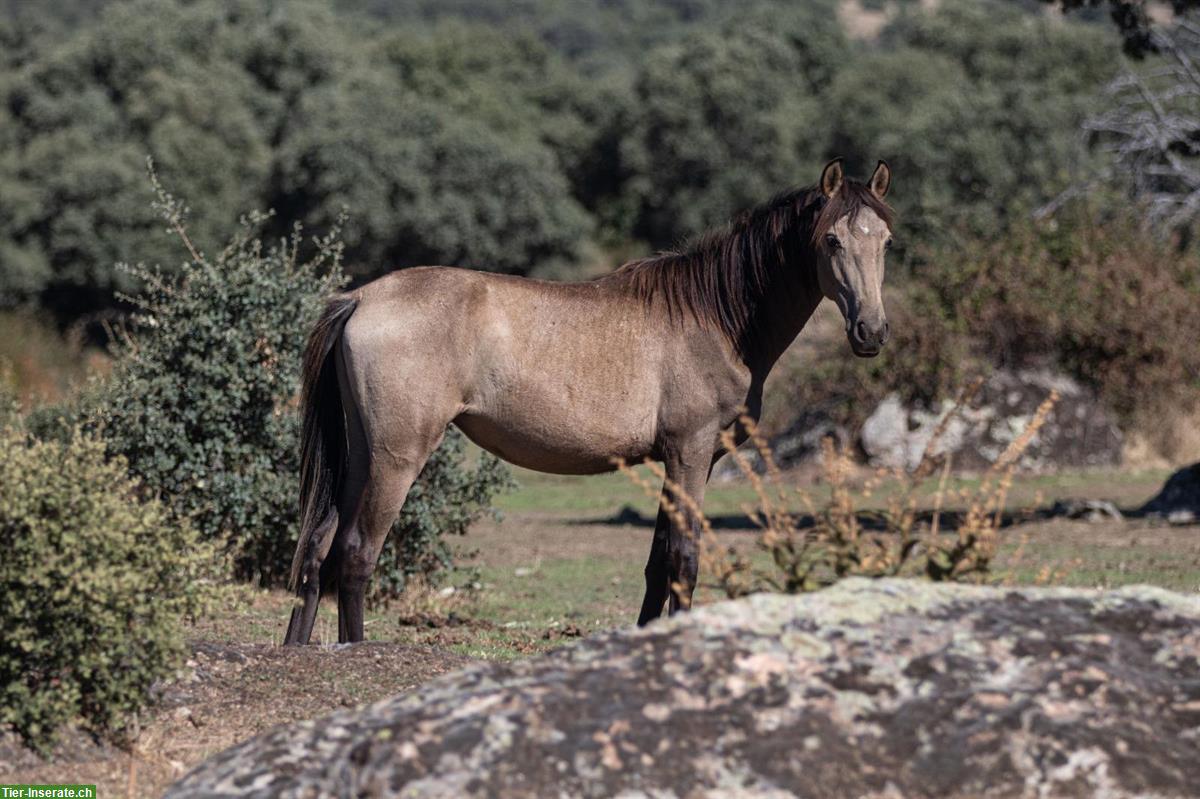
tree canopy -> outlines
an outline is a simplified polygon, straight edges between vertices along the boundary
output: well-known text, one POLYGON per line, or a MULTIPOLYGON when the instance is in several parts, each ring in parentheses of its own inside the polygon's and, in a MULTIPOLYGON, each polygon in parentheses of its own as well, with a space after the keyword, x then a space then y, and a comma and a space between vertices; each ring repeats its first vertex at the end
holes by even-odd
POLYGON ((150 209, 142 163, 150 154, 165 179, 192 202, 192 232, 202 247, 216 247, 222 231, 244 211, 275 209, 277 237, 297 221, 321 231, 346 207, 347 268, 360 279, 420 263, 449 263, 520 274, 577 275, 597 252, 667 247, 793 185, 811 183, 825 159, 845 155, 852 173, 885 158, 895 165, 905 236, 926 237, 959 222, 993 229, 1017 211, 1055 196, 1087 151, 1076 131, 1113 69, 1118 37, 1110 25, 1058 19, 1000 0, 946 0, 932 12, 908 3, 873 40, 848 39, 835 0, 796 5, 782 0, 613 2, 428 0, 257 3, 245 0, 47 0, 38 13, 10 4, 0 31, 0 306, 37 302, 67 319, 112 308, 128 285, 117 261, 173 264, 176 256, 150 209))

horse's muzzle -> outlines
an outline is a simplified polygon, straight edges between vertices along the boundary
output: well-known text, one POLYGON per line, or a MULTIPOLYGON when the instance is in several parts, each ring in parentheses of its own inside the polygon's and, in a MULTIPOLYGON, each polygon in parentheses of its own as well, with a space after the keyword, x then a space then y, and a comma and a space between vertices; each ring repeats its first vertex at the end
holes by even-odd
POLYGON ((864 320, 860 319, 848 325, 847 334, 853 353, 861 357, 874 357, 879 353, 890 337, 890 327, 886 319, 882 319, 877 323, 869 323, 864 320))

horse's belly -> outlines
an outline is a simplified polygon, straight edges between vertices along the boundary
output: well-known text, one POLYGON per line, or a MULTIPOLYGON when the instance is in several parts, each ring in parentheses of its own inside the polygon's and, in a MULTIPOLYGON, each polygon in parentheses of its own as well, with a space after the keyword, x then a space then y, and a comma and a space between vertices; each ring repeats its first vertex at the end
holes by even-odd
POLYGON ((601 425, 557 414, 518 413, 501 415, 466 412, 455 419, 455 424, 476 444, 512 464, 539 471, 560 474, 594 474, 613 470, 615 457, 637 462, 650 454, 653 446, 653 419, 609 419, 616 424, 601 425))

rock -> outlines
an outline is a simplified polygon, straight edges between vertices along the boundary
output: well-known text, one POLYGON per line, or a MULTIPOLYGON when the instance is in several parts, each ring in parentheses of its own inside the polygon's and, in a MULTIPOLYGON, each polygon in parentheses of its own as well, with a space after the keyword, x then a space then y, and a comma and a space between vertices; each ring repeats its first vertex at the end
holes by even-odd
MULTIPOLYGON (((818 459, 821 452, 821 441, 827 437, 832 438, 836 446, 841 448, 849 444, 851 439, 846 429, 835 423, 824 410, 804 410, 791 423, 784 432, 769 438, 768 444, 775 464, 782 469, 789 469, 818 459)), ((732 457, 723 457, 714 468, 713 479, 725 481, 742 477, 742 472, 732 457)), ((740 450, 756 473, 765 474, 767 470, 762 458, 751 443, 744 443, 740 450)))
POLYGON ((817 458, 820 454, 822 439, 832 438, 835 445, 840 448, 850 444, 851 437, 845 428, 835 423, 825 411, 819 409, 801 413, 784 432, 772 438, 769 443, 773 457, 779 467, 786 469, 817 458))
POLYGON ((1178 526, 1185 526, 1195 524, 1197 520, 1196 514, 1190 510, 1178 509, 1169 512, 1166 516, 1167 524, 1178 526))
MULTIPOLYGON (((1060 400, 1018 465, 1033 470, 1069 467, 1094 467, 1120 464, 1123 436, 1114 419, 1092 394, 1067 376, 1041 371, 997 371, 984 383, 971 408, 965 409, 949 426, 933 450, 934 454, 952 453, 955 466, 971 470, 985 470, 1026 427, 1040 404, 1053 389, 1060 393, 1060 400)), ((897 395, 891 395, 881 402, 864 423, 859 441, 872 466, 911 469, 917 465, 936 428, 954 404, 946 399, 934 411, 905 407, 897 395)))
POLYGON ((921 438, 928 440, 929 435, 915 435, 909 426, 910 411, 904 407, 898 395, 892 394, 885 398, 865 421, 860 434, 860 442, 868 458, 873 464, 887 468, 899 468, 910 469, 918 463, 925 445, 916 446, 921 438))
POLYGON ((798 597, 763 595, 713 605, 640 629, 619 630, 528 661, 477 665, 360 710, 279 728, 215 756, 171 787, 168 797, 642 797, 755 796, 786 797, 1193 797, 1200 778, 1200 598, 1142 586, 1102 592, 1073 589, 998 589, 901 580, 850 579, 822 592, 798 597))
POLYGON ((1140 509, 1140 513, 1144 515, 1164 518, 1169 524, 1194 524, 1200 517, 1200 462, 1176 471, 1166 482, 1160 492, 1140 509))
POLYGON ((1124 516, 1114 503, 1104 500, 1068 498, 1056 501, 1050 512, 1051 516, 1063 516, 1073 519, 1078 519, 1090 522, 1119 521, 1123 520, 1124 516))

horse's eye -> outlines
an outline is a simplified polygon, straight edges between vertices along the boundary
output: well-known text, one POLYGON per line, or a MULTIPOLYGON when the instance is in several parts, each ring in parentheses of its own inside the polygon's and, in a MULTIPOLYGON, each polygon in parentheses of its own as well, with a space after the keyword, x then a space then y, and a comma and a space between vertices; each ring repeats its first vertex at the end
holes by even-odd
POLYGON ((890 237, 886 240, 884 245, 885 249, 891 249, 893 246, 893 239, 890 237))
POLYGON ((831 250, 835 250, 841 248, 841 243, 838 237, 832 233, 828 233, 825 237, 826 244, 831 250))

